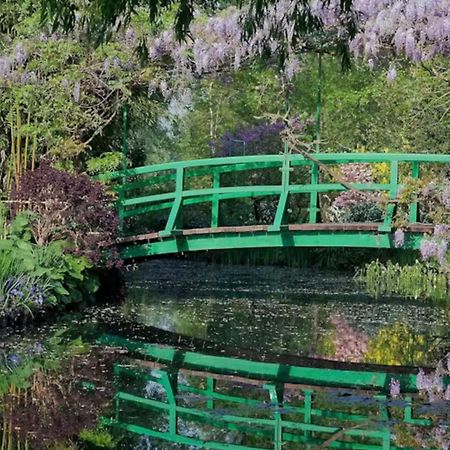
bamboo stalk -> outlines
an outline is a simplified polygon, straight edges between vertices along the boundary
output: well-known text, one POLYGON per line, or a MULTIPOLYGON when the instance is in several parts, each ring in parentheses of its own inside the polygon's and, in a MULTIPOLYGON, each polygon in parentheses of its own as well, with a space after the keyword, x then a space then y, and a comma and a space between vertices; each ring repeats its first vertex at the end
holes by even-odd
POLYGON ((12 182, 13 176, 15 169, 15 155, 16 157, 15 148, 16 138, 15 133, 14 122, 14 118, 13 111, 10 111, 11 119, 11 131, 10 129, 11 137, 11 141, 10 156, 9 165, 6 184, 7 191, 9 192, 11 189, 12 182))
POLYGON ((16 107, 16 130, 17 134, 16 139, 17 137, 16 144, 16 150, 17 154, 16 159, 16 174, 15 179, 16 183, 16 187, 18 190, 19 184, 20 173, 21 165, 21 117, 19 104, 17 104, 16 107))
POLYGON ((35 132, 33 139, 32 151, 31 170, 34 171, 35 169, 36 154, 37 146, 37 137, 35 132))
POLYGON ((31 116, 31 112, 29 110, 27 118, 27 129, 25 141, 24 153, 23 158, 22 173, 26 172, 28 167, 28 154, 29 140, 30 136, 29 129, 31 116))

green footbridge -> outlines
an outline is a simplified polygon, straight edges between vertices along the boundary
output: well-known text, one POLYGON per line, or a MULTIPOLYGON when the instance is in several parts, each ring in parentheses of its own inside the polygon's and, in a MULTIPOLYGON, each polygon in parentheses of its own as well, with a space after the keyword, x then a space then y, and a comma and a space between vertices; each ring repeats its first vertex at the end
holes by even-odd
POLYGON ((115 365, 115 408, 111 414, 102 419, 104 425, 133 434, 180 445, 184 448, 197 448, 226 450, 305 449, 337 448, 342 449, 376 450, 413 449, 414 436, 438 426, 422 408, 416 389, 417 369, 380 366, 366 367, 362 365, 319 360, 319 366, 314 366, 314 361, 306 364, 285 362, 282 357, 267 361, 258 358, 231 357, 209 352, 200 353, 191 349, 150 343, 113 334, 103 334, 98 343, 129 350, 127 358, 115 365), (389 386, 392 379, 398 380, 401 393, 398 399, 390 397, 389 386), (147 389, 149 383, 153 384, 153 389, 147 389))
MULTIPOLYGON (((174 162, 127 169, 105 175, 103 179, 115 182, 118 195, 118 209, 122 235, 119 241, 123 258, 128 259, 195 251, 230 249, 284 247, 345 247, 394 248, 394 222, 401 188, 406 179, 417 180, 433 166, 450 164, 450 155, 371 153, 324 153, 307 155, 286 153, 285 154, 229 157, 174 162), (320 197, 349 190, 363 192, 370 196, 379 196, 385 204, 385 215, 381 222, 346 223, 326 222, 320 212, 320 197), (277 206, 269 222, 261 223, 226 223, 228 218, 222 209, 226 202, 248 200, 275 199, 277 206), (365 163, 382 167, 386 174, 384 183, 346 183, 330 174, 339 172, 339 166, 352 163, 365 163), (208 207, 208 223, 201 226, 189 226, 184 218, 187 211, 192 216, 208 207), (304 213, 300 222, 297 216, 293 224, 292 204, 302 204, 304 213)), ((413 201, 408 205, 407 222, 403 227, 405 234, 404 248, 418 249, 424 233, 433 231, 430 225, 420 223, 419 205, 413 201)), ((251 202, 246 206, 251 209, 251 202)))

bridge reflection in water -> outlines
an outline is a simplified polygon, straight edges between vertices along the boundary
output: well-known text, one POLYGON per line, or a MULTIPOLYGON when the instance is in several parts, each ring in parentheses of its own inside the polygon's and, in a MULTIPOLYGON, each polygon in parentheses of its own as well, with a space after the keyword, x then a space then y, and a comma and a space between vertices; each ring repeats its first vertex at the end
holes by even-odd
POLYGON ((293 357, 281 358, 281 362, 225 356, 164 345, 151 344, 111 334, 104 334, 100 339, 100 343, 129 349, 131 358, 115 366, 116 387, 114 416, 103 418, 104 424, 136 434, 193 448, 250 450, 255 449, 343 448, 356 449, 406 449, 419 447, 411 445, 415 438, 442 428, 431 416, 418 395, 416 387, 417 369, 410 368, 337 363, 339 362, 299 358, 301 365, 292 364, 293 357), (399 383, 400 397, 391 398, 390 387, 393 380, 399 383))
MULTIPOLYGON (((401 189, 407 180, 417 180, 433 166, 450 164, 450 155, 366 153, 328 153, 314 154, 307 158, 303 154, 281 154, 218 158, 176 162, 133 168, 103 175, 103 179, 117 182, 119 218, 124 232, 120 242, 122 246, 122 256, 126 259, 194 251, 236 248, 297 247, 349 247, 394 248, 393 230, 401 189), (320 215, 320 195, 333 194, 349 190, 357 191, 372 199, 377 198, 384 206, 384 216, 380 222, 345 223, 322 223, 320 215), (241 218, 230 225, 227 215, 221 212, 221 207, 231 201, 233 211, 238 201, 245 200, 250 201, 246 209, 252 209, 251 202, 259 199, 274 202, 275 208, 263 222, 241 218), (377 182, 348 183, 331 174, 339 172, 341 166, 350 163, 363 163, 369 165, 381 165, 387 169, 387 175, 377 182), (189 223, 185 220, 187 211, 198 220, 189 223), (205 204, 209 212, 205 215, 205 204), (205 216, 199 221, 199 215, 205 216)), ((405 248, 419 248, 423 233, 431 231, 433 226, 420 223, 420 206, 413 198, 402 213, 402 221, 405 232, 405 248)))

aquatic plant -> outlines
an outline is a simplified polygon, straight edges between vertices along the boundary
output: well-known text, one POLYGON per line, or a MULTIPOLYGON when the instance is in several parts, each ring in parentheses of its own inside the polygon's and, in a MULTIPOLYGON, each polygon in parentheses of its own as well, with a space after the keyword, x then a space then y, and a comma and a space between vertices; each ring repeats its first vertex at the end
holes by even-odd
POLYGON ((411 265, 402 265, 389 261, 385 264, 377 260, 366 265, 357 271, 356 278, 370 295, 377 297, 387 295, 397 295, 407 298, 418 299, 425 298, 437 300, 447 300, 449 297, 449 286, 448 273, 433 263, 416 260, 415 264, 411 265))

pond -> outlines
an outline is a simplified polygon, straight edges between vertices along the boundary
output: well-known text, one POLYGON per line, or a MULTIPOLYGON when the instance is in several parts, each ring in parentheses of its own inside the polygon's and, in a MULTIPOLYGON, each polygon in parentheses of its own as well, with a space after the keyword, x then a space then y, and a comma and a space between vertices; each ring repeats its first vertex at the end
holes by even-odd
MULTIPOLYGON (((334 272, 276 267, 223 266, 183 260, 160 260, 143 263, 126 269, 126 298, 119 304, 93 307, 81 313, 68 315, 62 321, 18 334, 4 332, 1 346, 6 358, 35 349, 38 342, 51 342, 54 361, 73 351, 74 358, 62 364, 63 373, 45 369, 48 379, 37 386, 53 400, 60 414, 49 412, 49 402, 12 401, 15 409, 14 424, 2 426, 4 431, 20 429, 15 439, 35 448, 46 448, 42 442, 63 440, 100 420, 104 423, 101 431, 81 433, 72 448, 162 449, 181 448, 328 448, 446 448, 448 409, 443 387, 438 386, 446 377, 432 370, 448 355, 450 312, 444 305, 419 300, 373 299, 363 294, 352 276, 334 272), (425 368, 425 378, 436 385, 418 396, 415 388, 417 367, 425 368), (68 348, 65 342, 78 337, 95 344, 84 352, 79 342, 68 348), (439 399, 439 411, 422 409, 430 406, 430 394, 439 399), (43 407, 52 422, 29 417, 32 410, 39 417, 43 407), (72 419, 60 419, 66 407, 72 419), (395 395, 395 383, 400 383, 401 395, 395 395), (182 350, 163 353, 165 348, 182 350), (56 400, 62 393, 66 403, 56 400), (270 371, 276 366, 278 371, 275 376, 270 371)), ((18 362, 9 360, 11 370, 22 367, 18 362)))

